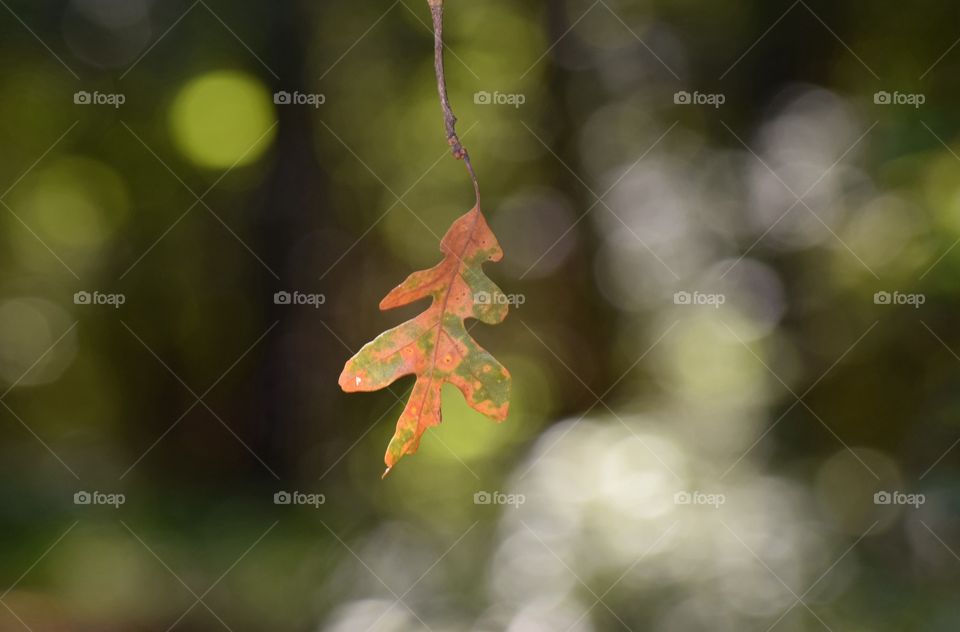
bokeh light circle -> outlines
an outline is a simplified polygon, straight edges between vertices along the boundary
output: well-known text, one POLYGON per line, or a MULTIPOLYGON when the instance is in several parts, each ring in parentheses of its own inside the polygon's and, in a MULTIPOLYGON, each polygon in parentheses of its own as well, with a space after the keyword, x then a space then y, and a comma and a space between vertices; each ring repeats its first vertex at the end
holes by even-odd
POLYGON ((77 346, 76 335, 70 326, 70 316, 56 305, 44 299, 29 297, 5 299, 0 304, 0 386, 35 386, 55 382, 75 359, 77 346))
POLYGON ((183 154, 199 166, 217 169, 249 164, 257 160, 271 143, 273 136, 273 112, 271 96, 263 84, 251 76, 236 71, 216 71, 199 76, 186 84, 176 96, 170 110, 170 122, 175 142, 183 154))

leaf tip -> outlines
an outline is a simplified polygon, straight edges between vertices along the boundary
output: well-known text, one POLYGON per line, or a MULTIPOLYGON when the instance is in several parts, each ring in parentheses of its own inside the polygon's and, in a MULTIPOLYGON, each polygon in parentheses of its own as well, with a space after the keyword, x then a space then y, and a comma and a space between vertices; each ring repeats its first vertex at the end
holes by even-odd
POLYGON ((385 479, 390 472, 392 468, 391 467, 387 467, 381 477, 381 480, 385 479))
POLYGON ((338 381, 340 388, 347 393, 373 390, 377 390, 371 387, 372 383, 369 378, 369 373, 365 370, 361 368, 354 362, 356 356, 346 363, 338 381))
MULTIPOLYGON (((359 382, 355 382, 353 374, 345 367, 338 381, 340 388, 345 392, 352 392, 356 390, 355 386, 359 386, 359 382)), ((360 380, 358 376, 356 380, 360 380)))

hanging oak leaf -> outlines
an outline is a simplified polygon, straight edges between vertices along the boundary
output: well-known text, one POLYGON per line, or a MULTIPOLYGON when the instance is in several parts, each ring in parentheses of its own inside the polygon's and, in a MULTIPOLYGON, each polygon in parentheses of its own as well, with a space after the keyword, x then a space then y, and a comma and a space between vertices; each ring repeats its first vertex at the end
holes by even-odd
POLYGON ((508 307, 500 290, 483 272, 481 266, 486 261, 500 261, 503 253, 479 208, 475 207, 456 220, 441 241, 442 261, 432 268, 413 273, 380 302, 381 311, 402 306, 427 297, 432 299, 431 305, 418 316, 382 334, 366 345, 346 363, 339 380, 340 387, 346 392, 373 391, 385 388, 404 375, 416 375, 416 380, 385 455, 386 475, 401 457, 415 452, 426 429, 441 423, 441 388, 446 381, 458 387, 471 407, 498 422, 505 420, 508 414, 511 380, 510 373, 468 334, 463 320, 473 318, 489 324, 501 323, 507 315, 508 307))

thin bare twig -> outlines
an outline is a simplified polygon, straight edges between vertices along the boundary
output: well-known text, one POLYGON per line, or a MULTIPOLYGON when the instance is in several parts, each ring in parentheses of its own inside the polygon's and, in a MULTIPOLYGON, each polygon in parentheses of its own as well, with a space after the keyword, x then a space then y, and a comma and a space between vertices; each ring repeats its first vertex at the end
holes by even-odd
POLYGON ((445 123, 447 141, 455 158, 464 161, 474 187, 477 205, 479 208, 480 201, 479 184, 467 150, 462 144, 457 134, 455 127, 457 119, 452 110, 447 92, 444 67, 443 20, 443 0, 427 0, 431 10, 433 21, 435 40, 435 70, 438 90, 445 123))

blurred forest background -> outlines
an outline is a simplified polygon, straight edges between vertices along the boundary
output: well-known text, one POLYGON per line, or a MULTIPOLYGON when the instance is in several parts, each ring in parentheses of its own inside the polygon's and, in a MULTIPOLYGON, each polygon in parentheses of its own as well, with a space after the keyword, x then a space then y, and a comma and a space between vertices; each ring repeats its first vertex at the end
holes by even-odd
POLYGON ((439 237, 472 203, 470 181, 446 148, 433 73, 428 7, 422 0, 233 3, 222 0, 2 0, 0 6, 0 623, 2 631, 505 631, 952 631, 960 628, 960 335, 959 331, 960 151, 960 24, 951 3, 709 2, 690 0, 447 0, 448 81, 460 131, 479 172, 485 211, 507 255, 486 272, 521 303, 501 326, 471 331, 515 376, 511 417, 500 426, 469 410, 455 390, 445 391, 445 421, 381 483, 382 455, 412 380, 374 394, 343 395, 336 378, 352 351, 421 308, 380 313, 378 300, 411 271, 437 262, 439 237))

